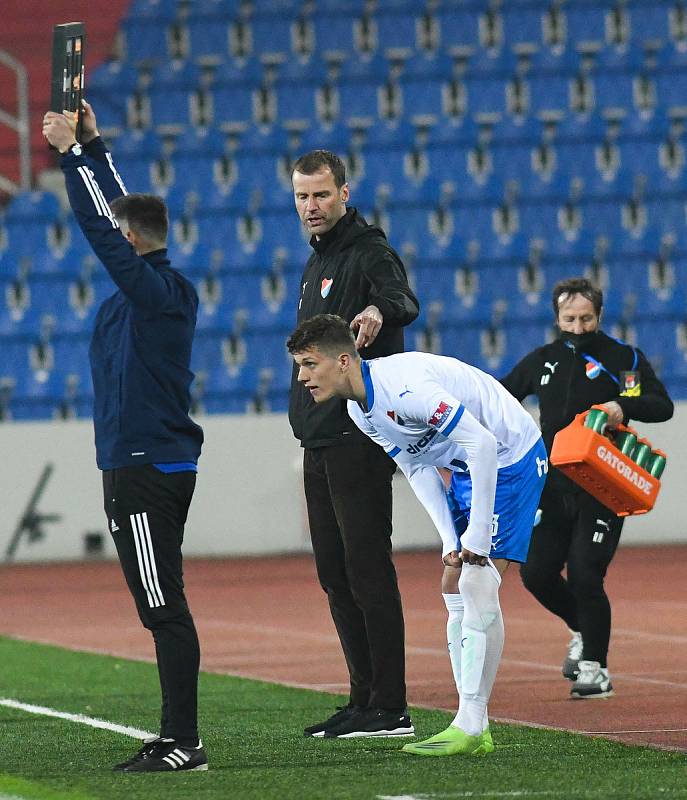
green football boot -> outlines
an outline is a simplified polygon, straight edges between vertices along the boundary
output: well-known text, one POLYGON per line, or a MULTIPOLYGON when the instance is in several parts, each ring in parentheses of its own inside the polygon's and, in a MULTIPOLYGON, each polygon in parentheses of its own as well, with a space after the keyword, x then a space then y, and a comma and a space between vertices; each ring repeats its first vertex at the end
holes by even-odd
POLYGON ((401 750, 416 755, 426 756, 483 755, 494 751, 494 744, 488 727, 480 736, 471 736, 454 726, 449 726, 447 729, 423 741, 407 744, 401 750))

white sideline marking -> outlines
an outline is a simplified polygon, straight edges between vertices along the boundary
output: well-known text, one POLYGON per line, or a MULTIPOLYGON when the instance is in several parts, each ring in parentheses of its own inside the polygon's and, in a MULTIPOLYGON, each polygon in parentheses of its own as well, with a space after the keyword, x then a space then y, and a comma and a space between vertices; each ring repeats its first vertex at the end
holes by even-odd
MULTIPOLYGON (((510 790, 506 791, 470 791, 446 793, 434 794, 400 795, 378 795, 376 800, 432 800, 442 798, 449 800, 461 798, 481 798, 502 797, 506 798, 554 796, 566 795, 569 793, 555 790, 548 791, 544 790, 539 791, 521 790, 510 790)), ((589 795, 590 791, 585 791, 585 795, 589 795)), ((598 794, 598 792, 592 792, 592 794, 598 794)))
POLYGON ((606 735, 626 734, 637 733, 643 734, 648 733, 685 732, 687 732, 687 728, 665 729, 658 728, 660 729, 644 729, 640 730, 632 729, 628 730, 606 731, 579 731, 583 734, 606 735))
MULTIPOLYGON (((30 713, 58 718, 87 725, 93 727, 113 731, 133 738, 142 740, 157 735, 146 731, 127 726, 123 726, 118 724, 80 714, 74 714, 60 711, 47 707, 24 703, 16 700, 5 698, 0 698, 0 706, 17 709, 30 713)), ((5 800, 1 795, 0 800, 5 800)))
MULTIPOLYGON (((463 798, 524 798, 535 797, 570 796, 569 791, 549 790, 524 790, 490 791, 460 791, 448 793, 424 793, 409 795, 377 795, 377 800, 459 800, 463 798)), ((661 788, 654 790, 661 795, 668 796, 683 796, 687 791, 679 788, 661 788)), ((607 797, 609 792, 604 789, 586 789, 581 796, 588 797, 602 796, 607 797)))

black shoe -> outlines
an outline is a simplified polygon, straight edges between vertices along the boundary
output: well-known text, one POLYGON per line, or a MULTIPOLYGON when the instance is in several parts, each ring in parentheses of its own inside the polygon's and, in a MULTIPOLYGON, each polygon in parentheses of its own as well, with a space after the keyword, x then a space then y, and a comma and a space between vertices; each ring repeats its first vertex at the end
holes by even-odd
POLYGON ((198 747, 182 747, 173 739, 158 738, 151 740, 146 740, 143 746, 130 760, 114 766, 112 770, 126 772, 156 772, 179 771, 204 771, 208 769, 208 759, 200 741, 198 747))
POLYGON ((336 726, 325 730, 324 738, 340 738, 402 736, 414 736, 414 728, 406 709, 401 709, 396 711, 376 708, 365 708, 353 714, 336 726))
POLYGON ((122 771, 129 766, 142 758, 147 753, 159 742, 164 740, 158 736, 145 739, 141 748, 129 759, 123 762, 114 765, 112 769, 115 771, 122 771))
POLYGON ((330 717, 327 720, 305 728, 304 731, 304 736, 319 737, 324 736, 325 731, 340 724, 347 719, 353 714, 357 713, 363 709, 358 706, 350 704, 342 707, 337 707, 337 711, 330 717))

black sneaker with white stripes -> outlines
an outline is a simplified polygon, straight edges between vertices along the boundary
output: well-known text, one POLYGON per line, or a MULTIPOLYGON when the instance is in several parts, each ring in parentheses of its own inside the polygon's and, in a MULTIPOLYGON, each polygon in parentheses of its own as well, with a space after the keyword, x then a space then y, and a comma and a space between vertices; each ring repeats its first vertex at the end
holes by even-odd
POLYGON ((123 762, 117 764, 113 766, 113 771, 123 771, 125 768, 139 760, 143 757, 144 753, 148 752, 156 744, 162 741, 161 737, 156 736, 150 738, 144 739, 142 746, 131 758, 123 762))
POLYGON ((197 747, 182 747, 173 739, 156 738, 144 741, 143 745, 135 755, 130 759, 114 766, 112 770, 126 772, 160 772, 183 771, 204 771, 208 769, 208 760, 201 741, 197 747))

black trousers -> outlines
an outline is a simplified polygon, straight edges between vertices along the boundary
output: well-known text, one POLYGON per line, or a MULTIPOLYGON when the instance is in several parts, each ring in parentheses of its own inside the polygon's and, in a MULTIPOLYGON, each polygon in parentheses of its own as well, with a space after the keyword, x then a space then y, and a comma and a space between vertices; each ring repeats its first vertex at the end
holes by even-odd
POLYGON ((611 627, 611 607, 604 588, 605 574, 619 543, 623 521, 586 492, 568 493, 547 484, 542 495, 540 506, 542 512, 541 521, 533 530, 527 562, 521 565, 521 574, 525 587, 550 611, 563 619, 569 628, 582 634, 585 660, 598 661, 602 667, 606 667, 611 627), (566 578, 560 573, 567 565, 566 578))
POLYGON ((304 450, 304 481, 310 530, 319 581, 327 595, 333 620, 339 636, 350 676, 350 702, 355 705, 398 710, 406 707, 404 629, 402 608, 396 573, 391 557, 392 501, 391 481, 395 465, 382 449, 370 442, 357 442, 351 444, 304 450))
POLYGON ((164 474, 150 464, 103 471, 103 486, 105 511, 124 575, 143 625, 153 633, 162 697, 160 735, 192 744, 197 737, 197 689, 200 655, 197 633, 184 593, 181 549, 185 522, 195 486, 196 475, 192 472, 164 474))

